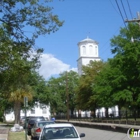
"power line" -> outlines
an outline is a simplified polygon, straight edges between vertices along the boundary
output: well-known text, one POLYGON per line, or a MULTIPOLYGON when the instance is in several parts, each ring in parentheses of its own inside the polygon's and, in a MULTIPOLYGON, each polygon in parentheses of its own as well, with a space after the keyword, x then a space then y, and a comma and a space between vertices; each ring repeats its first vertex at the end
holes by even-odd
POLYGON ((125 22, 124 21, 124 19, 122 13, 118 4, 117 0, 115 0, 116 3, 119 10, 121 16, 124 24, 127 29, 125 22))
POLYGON ((112 6, 118 14, 119 14, 117 10, 113 4, 111 0, 110 1, 110 2, 112 6))
POLYGON ((127 2, 129 9, 130 14, 132 19, 133 19, 133 16, 131 10, 129 3, 129 1, 127 0, 127 2))
POLYGON ((126 19, 128 19, 124 6, 122 0, 121 1, 121 3, 126 17, 126 19))

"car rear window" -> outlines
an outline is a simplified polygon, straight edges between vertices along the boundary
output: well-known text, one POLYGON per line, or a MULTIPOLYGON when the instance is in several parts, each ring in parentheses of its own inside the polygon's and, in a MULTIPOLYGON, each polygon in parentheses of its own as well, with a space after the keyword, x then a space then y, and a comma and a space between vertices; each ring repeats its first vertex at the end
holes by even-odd
POLYGON ((39 121, 38 126, 42 127, 42 126, 50 124, 54 124, 56 122, 40 122, 39 121))
POLYGON ((40 121, 44 121, 46 119, 43 117, 32 117, 28 120, 33 120, 40 121))

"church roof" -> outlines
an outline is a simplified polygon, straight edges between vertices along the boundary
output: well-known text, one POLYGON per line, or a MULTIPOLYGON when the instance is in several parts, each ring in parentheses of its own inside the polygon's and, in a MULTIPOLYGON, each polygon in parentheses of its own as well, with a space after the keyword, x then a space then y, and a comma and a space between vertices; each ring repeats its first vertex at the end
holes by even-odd
POLYGON ((90 39, 88 36, 86 39, 82 40, 77 44, 79 45, 81 43, 91 43, 98 44, 98 42, 94 41, 96 40, 90 39))

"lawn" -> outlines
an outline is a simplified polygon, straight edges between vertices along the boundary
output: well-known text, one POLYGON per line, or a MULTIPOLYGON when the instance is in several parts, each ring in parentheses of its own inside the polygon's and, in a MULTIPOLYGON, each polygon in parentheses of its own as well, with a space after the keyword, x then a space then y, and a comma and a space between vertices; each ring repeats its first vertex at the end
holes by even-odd
MULTIPOLYGON (((23 131, 17 132, 13 132, 9 131, 9 135, 8 140, 25 140, 25 132, 23 131)), ((28 138, 26 139, 28 140, 28 138)))

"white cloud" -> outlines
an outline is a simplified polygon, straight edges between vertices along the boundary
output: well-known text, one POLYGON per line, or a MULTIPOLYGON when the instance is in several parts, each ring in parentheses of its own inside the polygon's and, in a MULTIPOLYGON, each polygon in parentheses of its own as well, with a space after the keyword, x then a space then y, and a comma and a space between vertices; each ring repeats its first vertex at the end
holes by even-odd
MULTIPOLYGON (((69 71, 70 69, 70 65, 64 63, 60 60, 56 58, 51 54, 42 54, 40 59, 41 63, 41 67, 39 69, 39 74, 45 78, 46 79, 50 78, 51 76, 55 76, 60 74, 61 73, 65 71, 69 71)), ((72 68, 71 70, 77 71, 77 68, 72 68)))

